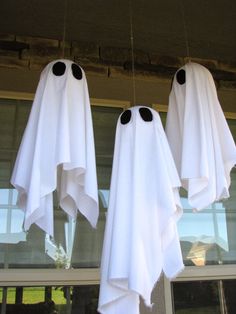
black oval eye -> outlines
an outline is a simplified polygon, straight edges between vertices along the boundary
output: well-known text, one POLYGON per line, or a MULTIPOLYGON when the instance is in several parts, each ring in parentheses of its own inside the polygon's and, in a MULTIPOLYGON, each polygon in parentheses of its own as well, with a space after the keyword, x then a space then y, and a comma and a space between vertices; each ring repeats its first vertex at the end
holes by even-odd
POLYGON ((72 71, 73 76, 77 79, 80 80, 82 79, 82 72, 81 68, 76 64, 74 63, 71 65, 72 71))
POLYGON ((122 125, 123 123, 123 125, 128 123, 130 121, 131 117, 131 110, 127 110, 123 112, 120 119, 121 123, 122 125))
POLYGON ((53 74, 57 76, 62 76, 65 72, 66 66, 63 62, 57 61, 59 62, 56 62, 53 66, 52 70, 53 74))
POLYGON ((176 75, 177 82, 181 85, 183 85, 185 83, 186 79, 185 70, 182 69, 178 71, 176 75))
POLYGON ((148 122, 153 120, 153 116, 151 110, 147 108, 143 107, 139 109, 140 116, 141 116, 143 120, 148 122))

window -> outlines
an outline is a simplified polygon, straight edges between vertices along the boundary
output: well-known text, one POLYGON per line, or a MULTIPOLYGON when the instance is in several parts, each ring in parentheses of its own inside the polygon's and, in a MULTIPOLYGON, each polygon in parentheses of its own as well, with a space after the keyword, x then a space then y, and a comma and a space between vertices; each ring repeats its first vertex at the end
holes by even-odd
POLYGON ((236 305, 234 293, 236 286, 236 280, 210 280, 212 281, 204 280, 206 281, 201 281, 175 282, 173 285, 173 289, 174 309, 176 314, 196 314, 200 313, 219 314, 232 314, 236 312, 236 305))
MULTIPOLYGON (((33 308, 45 308, 53 313, 75 313, 79 311, 86 314, 96 313, 99 284, 99 270, 105 222, 105 213, 107 209, 116 125, 118 117, 122 111, 128 104, 123 102, 109 102, 93 100, 92 110, 94 130, 100 207, 100 214, 97 229, 93 230, 81 214, 76 221, 67 217, 57 204, 55 195, 54 213, 55 237, 51 238, 34 225, 26 234, 22 228, 23 214, 16 204, 17 194, 9 182, 17 151, 27 122, 32 100, 1 98, 0 103, 0 217, 1 221, 0 230, 0 301, 2 298, 1 313, 15 313, 17 304, 17 313, 27 313, 27 305, 31 312, 33 308)), ((188 314, 207 313, 231 314, 235 312, 235 306, 231 291, 235 287, 236 277, 236 269, 235 265, 236 257, 236 171, 232 170, 231 177, 230 199, 216 203, 207 209, 197 214, 193 213, 188 204, 185 191, 181 191, 181 198, 184 209, 184 214, 178 224, 182 251, 186 268, 174 282, 164 279, 166 313, 188 314), (211 297, 205 299, 204 292, 207 291, 211 297)), ((232 132, 236 139, 236 119, 228 120, 232 132)), ((161 117, 164 124, 166 113, 160 112, 161 117)), ((154 306, 153 312, 158 312, 158 302, 156 310, 154 306)), ((159 287, 158 294, 163 293, 159 287)))
POLYGON ((67 313, 74 314, 78 313, 91 314, 96 313, 98 296, 99 288, 98 290, 98 285, 81 285, 79 286, 63 286, 31 287, 12 287, 0 289, 0 300, 4 300, 0 306, 1 312, 2 313, 32 314, 30 313, 53 314, 67 313))
MULTIPOLYGON (((181 198, 184 210, 183 216, 179 222, 178 227, 183 255, 185 266, 192 266, 216 265, 229 264, 236 264, 236 208, 236 171, 234 167, 231 173, 230 198, 219 202, 216 202, 202 211, 194 214, 187 201, 186 194, 182 191, 182 198, 181 198)), ((230 119, 229 118, 228 123, 234 138, 236 138, 236 120, 230 119)))
POLYGON ((115 107, 107 107, 99 105, 92 106, 96 152, 96 156, 100 202, 100 217, 96 231, 92 229, 84 217, 80 215, 76 221, 68 217, 58 206, 56 200, 56 194, 54 197, 54 209, 55 235, 52 239, 36 226, 34 224, 27 234, 22 228, 23 218, 23 212, 16 206, 17 195, 16 191, 11 187, 9 182, 16 155, 29 114, 31 107, 31 101, 3 99, 0 102, 0 150, 1 154, 0 161, 0 216, 1 220, 0 233, 0 268, 66 268, 99 267, 104 225, 105 220, 104 215, 107 205, 107 197, 109 188, 114 142, 116 121, 123 108, 115 107))
POLYGON ((97 228, 93 229, 84 217, 79 214, 76 221, 68 217, 57 204, 56 195, 54 195, 54 235, 53 239, 33 224, 29 231, 25 232, 22 227, 24 217, 23 213, 17 206, 17 193, 10 184, 10 179, 16 156, 31 108, 32 100, 1 98, 0 103, 0 217, 1 221, 0 228, 0 286, 1 314, 5 313, 32 313, 33 309, 40 308, 43 314, 43 308, 47 308, 45 313, 84 313, 96 313, 98 293, 99 271, 105 221, 105 214, 107 207, 116 126, 117 120, 127 103, 92 100, 92 112, 95 142, 100 212, 97 228))
MULTIPOLYGON (((230 198, 213 204, 199 213, 194 213, 187 202, 187 196, 185 191, 181 189, 181 197, 184 213, 178 224, 178 228, 185 267, 184 271, 171 283, 166 279, 164 279, 166 308, 166 313, 187 314, 198 314, 202 313, 211 314, 232 314, 236 312, 236 307, 232 292, 236 283, 236 196, 236 171, 234 167, 231 174, 230 198)), ((235 116, 231 114, 231 119, 228 119, 228 123, 235 140, 236 138, 236 121, 235 116)), ((165 121, 165 113, 162 113, 163 119, 165 121)))

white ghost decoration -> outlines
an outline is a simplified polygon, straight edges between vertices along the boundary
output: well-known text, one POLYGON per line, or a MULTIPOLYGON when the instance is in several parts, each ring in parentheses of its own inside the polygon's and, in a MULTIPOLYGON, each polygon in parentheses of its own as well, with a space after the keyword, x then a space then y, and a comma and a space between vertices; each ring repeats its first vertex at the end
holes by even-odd
POLYGON ((182 210, 179 197, 178 188, 181 184, 171 154, 159 115, 156 111, 147 107, 135 106, 122 113, 117 124, 110 193, 101 264, 101 280, 98 312, 105 314, 125 313, 134 314, 139 313, 139 296, 143 298, 147 306, 151 306, 151 292, 163 269, 168 278, 173 278, 184 268, 183 263, 176 223, 182 214, 182 210))
POLYGON ((18 206, 25 211, 24 229, 28 230, 32 223, 36 224, 48 234, 53 235, 53 191, 57 189, 60 207, 71 217, 76 218, 78 209, 95 228, 98 217, 98 201, 93 129, 89 97, 86 78, 83 69, 70 60, 57 60, 48 64, 42 72, 29 118, 18 153, 11 180, 12 185, 18 190, 18 206))
POLYGON ((169 103, 166 126, 166 133, 183 187, 188 191, 188 199, 191 206, 197 210, 201 210, 216 201, 229 197, 230 176, 230 172, 236 161, 236 147, 219 102, 213 78, 208 69, 201 65, 196 63, 190 62, 177 71, 174 77, 172 88, 169 98, 169 103))

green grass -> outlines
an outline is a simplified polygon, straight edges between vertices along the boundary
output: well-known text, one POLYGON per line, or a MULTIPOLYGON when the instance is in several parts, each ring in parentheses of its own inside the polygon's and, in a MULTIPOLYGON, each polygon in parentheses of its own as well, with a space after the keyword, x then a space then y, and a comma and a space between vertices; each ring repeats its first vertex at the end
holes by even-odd
MULTIPOLYGON (((25 304, 32 304, 40 302, 44 302, 44 287, 26 287, 24 288, 23 297, 23 301, 21 301, 25 304)), ((57 305, 66 304, 66 300, 64 297, 63 291, 58 287, 57 289, 53 288, 52 289, 52 299, 55 303, 57 305)), ((8 288, 7 291, 7 304, 14 304, 15 302, 15 288, 8 288)), ((2 296, 3 292, 2 294, 3 289, 0 289, 0 302, 1 304, 2 296)))

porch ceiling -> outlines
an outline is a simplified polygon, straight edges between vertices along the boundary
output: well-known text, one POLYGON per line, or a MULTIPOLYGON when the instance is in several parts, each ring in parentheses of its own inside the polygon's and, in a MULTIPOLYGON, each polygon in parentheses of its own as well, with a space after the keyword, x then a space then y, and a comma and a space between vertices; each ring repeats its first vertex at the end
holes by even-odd
MULTIPOLYGON (((236 59, 236 0, 225 1, 219 0, 201 0, 197 1, 181 0, 151 0, 147 1, 133 0, 132 8, 133 20, 134 48, 141 50, 171 56, 187 56, 185 29, 187 30, 189 50, 191 56, 203 59, 212 59, 235 63, 236 59)), ((0 33, 7 33, 21 35, 60 39, 63 38, 63 31, 65 26, 65 40, 77 40, 94 42, 104 46, 125 47, 130 47, 130 12, 128 0, 99 0, 95 1, 87 0, 14 0, 1 1, 0 10, 0 33), (66 23, 64 23, 65 11, 65 5, 67 5, 67 14, 66 23)))

